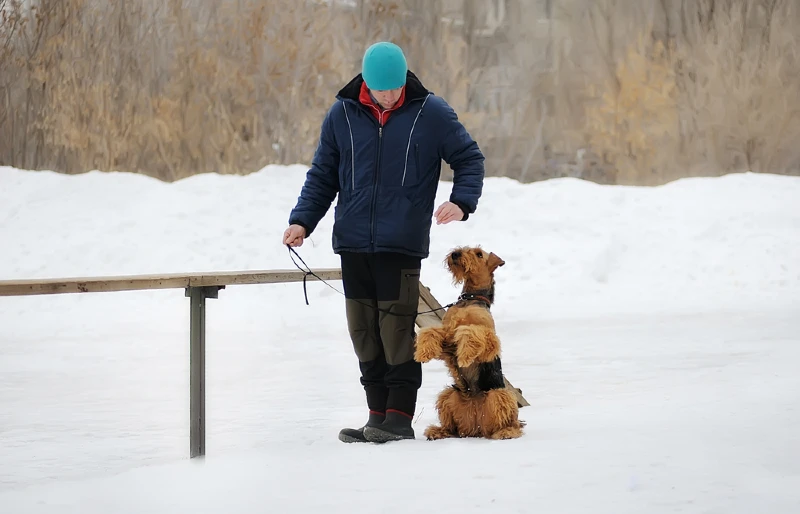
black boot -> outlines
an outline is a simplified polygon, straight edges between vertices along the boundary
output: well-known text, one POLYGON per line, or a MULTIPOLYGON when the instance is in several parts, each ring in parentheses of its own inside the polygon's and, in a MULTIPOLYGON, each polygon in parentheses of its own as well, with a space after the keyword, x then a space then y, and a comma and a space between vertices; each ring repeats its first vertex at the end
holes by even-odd
POLYGON ((364 435, 364 431, 366 427, 379 426, 385 419, 384 413, 370 411, 367 423, 362 427, 357 429, 351 428, 344 428, 339 433, 339 440, 346 443, 361 442, 368 442, 364 435))
POLYGON ((411 425, 412 419, 408 414, 397 411, 387 411, 384 422, 376 426, 366 426, 363 431, 363 436, 366 441, 376 443, 384 443, 389 441, 393 441, 407 439, 415 439, 415 433, 411 425))
POLYGON ((367 442, 363 434, 365 427, 372 426, 378 426, 384 421, 387 402, 389 392, 385 386, 381 385, 368 384, 364 386, 367 404, 369 411, 369 417, 367 423, 359 429, 349 428, 345 428, 340 431, 339 438, 342 442, 367 442))
POLYGON ((367 441, 378 443, 407 439, 415 439, 415 433, 412 427, 412 423, 417 395, 417 389, 404 389, 392 388, 389 394, 384 422, 377 426, 368 426, 364 428, 363 435, 367 441))

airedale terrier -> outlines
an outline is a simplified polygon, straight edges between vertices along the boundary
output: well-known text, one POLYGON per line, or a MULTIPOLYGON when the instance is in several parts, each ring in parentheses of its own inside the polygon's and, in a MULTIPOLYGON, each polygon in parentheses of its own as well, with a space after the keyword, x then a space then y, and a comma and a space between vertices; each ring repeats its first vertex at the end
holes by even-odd
POLYGON ((495 324, 490 308, 494 302, 495 290, 494 271, 505 263, 500 257, 479 247, 460 247, 451 251, 446 258, 446 264, 456 284, 463 284, 462 292, 454 305, 447 310, 441 326, 421 329, 417 337, 414 359, 423 364, 437 358, 445 363, 455 383, 440 392, 436 403, 440 424, 427 427, 424 433, 428 440, 456 437, 482 437, 492 439, 507 439, 521 437, 525 423, 518 419, 519 408, 515 395, 505 384, 500 359, 501 344, 495 329, 495 324))

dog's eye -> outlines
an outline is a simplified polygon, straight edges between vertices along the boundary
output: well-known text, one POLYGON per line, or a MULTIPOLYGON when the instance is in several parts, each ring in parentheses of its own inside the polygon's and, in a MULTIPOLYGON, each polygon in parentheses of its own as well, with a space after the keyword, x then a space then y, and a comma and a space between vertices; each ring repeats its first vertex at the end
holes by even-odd
POLYGON ((479 252, 476 253, 476 256, 479 258, 483 258, 483 253, 479 251, 479 252))

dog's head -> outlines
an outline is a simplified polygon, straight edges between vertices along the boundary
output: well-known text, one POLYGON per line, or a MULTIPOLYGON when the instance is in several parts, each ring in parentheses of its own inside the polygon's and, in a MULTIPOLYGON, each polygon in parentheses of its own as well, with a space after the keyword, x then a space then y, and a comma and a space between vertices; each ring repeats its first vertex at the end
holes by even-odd
POLYGON ((453 277, 454 283, 459 284, 463 283, 466 290, 490 289, 494 282, 494 273, 497 268, 505 264, 504 260, 492 252, 487 252, 478 246, 472 247, 465 246, 455 248, 446 256, 446 264, 453 277))

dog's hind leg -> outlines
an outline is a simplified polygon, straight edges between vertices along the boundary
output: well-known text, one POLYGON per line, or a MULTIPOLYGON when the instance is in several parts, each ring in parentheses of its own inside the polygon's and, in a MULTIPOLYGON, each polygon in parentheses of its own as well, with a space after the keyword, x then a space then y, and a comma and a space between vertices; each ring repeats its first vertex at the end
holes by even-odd
POLYGON ((491 328, 480 325, 462 325, 455 330, 454 339, 457 348, 456 354, 459 367, 467 367, 474 362, 489 362, 495 359, 500 354, 500 342, 496 334, 491 328))
POLYGON ((433 424, 428 426, 424 432, 425 437, 429 440, 434 440, 454 437, 458 437, 458 431, 454 415, 454 399, 453 395, 457 392, 451 388, 447 388, 440 393, 437 400, 436 405, 440 421, 440 425, 433 424))
POLYGON ((487 392, 485 401, 483 406, 484 432, 484 436, 490 439, 508 439, 521 437, 523 434, 522 428, 523 424, 518 418, 519 409, 515 398, 509 389, 494 389, 487 392))
POLYGON ((489 435, 488 438, 497 440, 504 439, 512 439, 521 437, 523 434, 523 430, 519 427, 514 426, 510 427, 506 427, 495 432, 489 435))
POLYGON ((441 357, 444 342, 446 333, 443 327, 427 327, 419 331, 416 338, 415 347, 414 360, 421 363, 425 363, 441 357))

